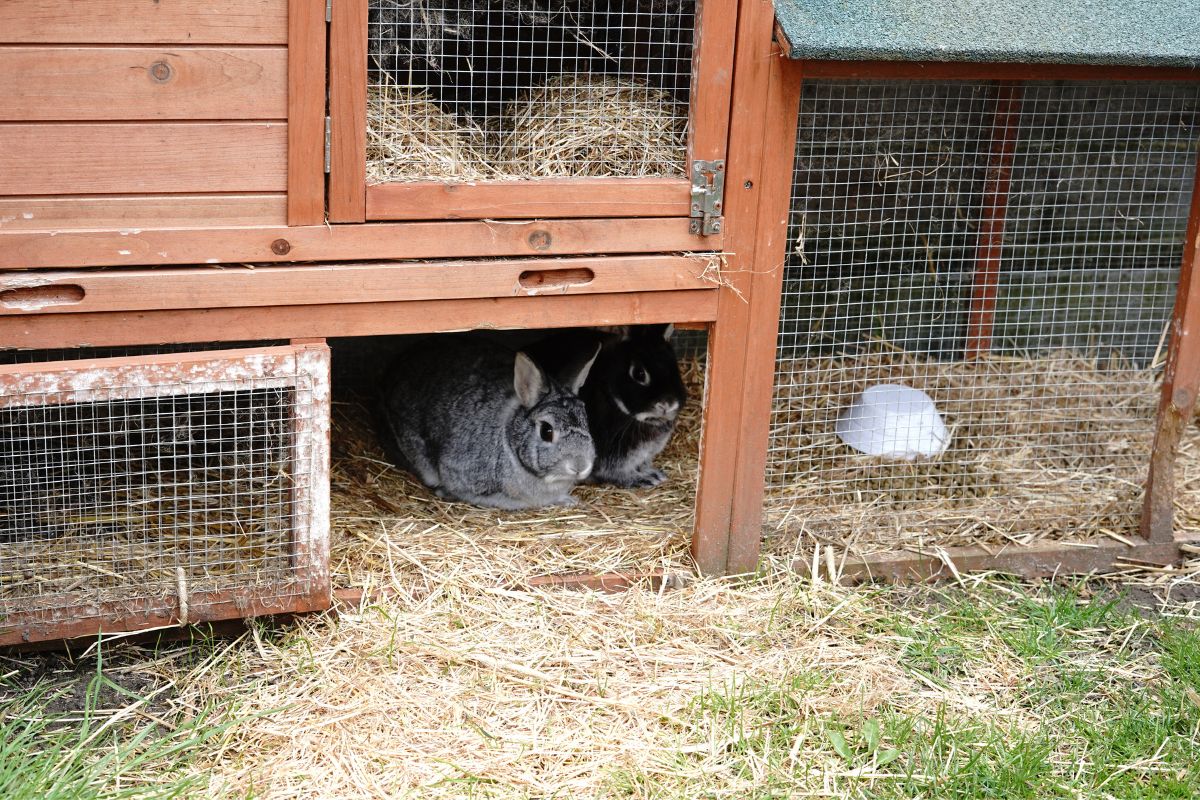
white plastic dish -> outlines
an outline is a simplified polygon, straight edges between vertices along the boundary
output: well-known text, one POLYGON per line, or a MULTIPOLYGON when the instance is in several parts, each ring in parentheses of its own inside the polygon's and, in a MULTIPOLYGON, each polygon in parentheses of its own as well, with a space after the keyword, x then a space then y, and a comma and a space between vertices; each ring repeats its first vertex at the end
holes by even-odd
POLYGON ((844 443, 858 451, 869 455, 908 460, 937 456, 946 450, 950 437, 945 424, 932 399, 924 392, 911 387, 894 384, 881 384, 868 387, 839 415, 835 431, 844 443))

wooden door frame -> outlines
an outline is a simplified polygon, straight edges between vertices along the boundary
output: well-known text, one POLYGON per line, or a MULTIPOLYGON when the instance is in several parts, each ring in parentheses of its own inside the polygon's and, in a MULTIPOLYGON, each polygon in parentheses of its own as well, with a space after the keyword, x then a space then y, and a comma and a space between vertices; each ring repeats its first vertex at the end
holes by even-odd
MULTIPOLYGON (((689 217, 691 205, 690 181, 687 177, 615 178, 576 178, 530 181, 480 181, 467 184, 430 181, 368 185, 366 179, 367 0, 335 0, 332 15, 329 52, 330 72, 331 163, 329 179, 329 218, 331 222, 400 221, 446 219, 512 219, 586 217, 689 217)), ((687 161, 724 159, 728 130, 738 0, 701 0, 697 13, 687 161)))

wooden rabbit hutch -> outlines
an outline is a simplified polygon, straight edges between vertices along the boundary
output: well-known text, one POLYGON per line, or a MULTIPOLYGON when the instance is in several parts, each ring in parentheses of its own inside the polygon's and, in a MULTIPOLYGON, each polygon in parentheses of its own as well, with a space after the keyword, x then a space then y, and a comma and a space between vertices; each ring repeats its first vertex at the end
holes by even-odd
POLYGON ((671 323, 710 331, 703 405, 704 465, 697 480, 691 556, 703 573, 725 573, 741 372, 740 279, 724 280, 717 255, 725 250, 723 187, 738 6, 736 0, 628 0, 622 3, 412 2, 389 0, 97 0, 8 3, 0 46, 0 205, 0 437, 13 448, 0 456, 9 479, 0 534, 0 606, 0 644, 327 606, 329 368, 325 339, 483 329, 671 323), (22 547, 72 566, 56 591, 22 547), (169 537, 154 570, 138 572, 127 564, 135 545, 145 551, 169 537), (58 535, 73 520, 79 546, 58 535))
POLYGON ((730 570, 751 569, 762 547, 804 569, 863 577, 904 578, 991 568, 1030 574, 1089 571, 1126 563, 1166 563, 1178 557, 1177 497, 1185 497, 1179 444, 1188 437, 1200 379, 1197 154, 1200 147, 1200 52, 1192 35, 1196 10, 1189 4, 932 4, 899 0, 869 4, 850 15, 837 3, 784 1, 744 8, 734 107, 762 109, 765 118, 735 112, 728 174, 731 185, 754 173, 763 183, 756 225, 730 226, 731 274, 754 266, 745 317, 749 341, 734 503, 730 570), (924 392, 924 417, 911 416, 900 400, 872 408, 870 397, 911 397, 924 392))

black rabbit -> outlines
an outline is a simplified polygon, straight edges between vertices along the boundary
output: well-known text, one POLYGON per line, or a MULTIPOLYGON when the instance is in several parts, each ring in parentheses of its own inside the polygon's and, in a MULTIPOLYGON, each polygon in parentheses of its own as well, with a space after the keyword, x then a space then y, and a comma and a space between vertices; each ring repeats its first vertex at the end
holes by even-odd
POLYGON ((586 404, 589 428, 596 450, 596 460, 590 481, 624 487, 650 487, 658 485, 666 479, 665 473, 653 466, 653 461, 669 441, 687 396, 671 340, 673 326, 659 324, 606 330, 584 329, 559 332, 526 350, 551 373, 573 369, 573 365, 592 354, 598 342, 601 347, 579 394, 586 404))

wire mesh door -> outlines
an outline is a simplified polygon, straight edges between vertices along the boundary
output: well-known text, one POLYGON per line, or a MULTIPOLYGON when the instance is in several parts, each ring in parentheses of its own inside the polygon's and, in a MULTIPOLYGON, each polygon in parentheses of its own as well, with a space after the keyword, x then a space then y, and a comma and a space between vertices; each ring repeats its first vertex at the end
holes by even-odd
MULTIPOLYGON (((337 0, 367 4, 360 34, 366 53, 365 156, 367 219, 436 217, 437 211, 415 201, 435 186, 457 185, 456 206, 442 213, 463 216, 460 197, 477 189, 473 184, 499 182, 534 199, 539 191, 524 184, 542 179, 628 179, 620 185, 630 203, 659 201, 661 217, 672 211, 687 216, 686 192, 690 158, 722 158, 737 3, 725 0, 571 0, 562 4, 535 0, 337 0)), ((532 210, 493 208, 488 216, 587 216, 588 198, 583 189, 570 200, 532 210)), ((339 69, 345 38, 336 22, 331 52, 335 90, 351 71, 339 69)), ((611 207, 614 194, 592 198, 590 212, 598 216, 618 216, 611 207)), ((341 127, 334 104, 334 136, 341 127)))
POLYGON ((1098 537, 1127 541, 1136 535, 1200 135, 1200 92, 1194 83, 1096 82, 923 82, 816 80, 806 82, 800 114, 767 471, 767 525, 790 534, 771 538, 774 547, 807 549, 814 542, 835 543, 858 555, 972 544, 991 546, 1098 537))
POLYGON ((328 604, 327 523, 328 350, 306 346, 0 366, 0 644, 252 615, 319 608, 328 604))

